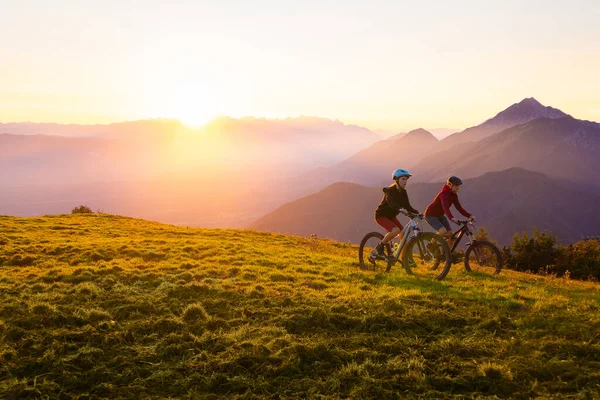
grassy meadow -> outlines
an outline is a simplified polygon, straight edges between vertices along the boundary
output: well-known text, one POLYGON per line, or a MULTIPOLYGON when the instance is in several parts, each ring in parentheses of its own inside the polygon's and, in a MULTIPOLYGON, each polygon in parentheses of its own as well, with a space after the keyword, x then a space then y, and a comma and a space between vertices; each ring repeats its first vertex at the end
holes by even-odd
POLYGON ((499 276, 466 273, 460 264, 441 282, 407 275, 398 264, 389 275, 358 269, 357 246, 324 239, 313 239, 242 230, 192 229, 115 216, 92 214, 30 218, 0 217, 0 399, 199 398, 272 398, 276 399, 317 398, 461 398, 558 398, 591 399, 600 397, 600 284, 538 276, 504 270, 499 276))

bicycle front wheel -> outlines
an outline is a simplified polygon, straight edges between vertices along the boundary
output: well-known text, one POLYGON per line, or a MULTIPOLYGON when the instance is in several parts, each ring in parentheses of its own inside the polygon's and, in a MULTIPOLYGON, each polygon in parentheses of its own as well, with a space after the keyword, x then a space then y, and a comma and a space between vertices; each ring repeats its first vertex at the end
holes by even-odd
POLYGON ((468 272, 476 271, 480 272, 496 274, 500 273, 502 266, 502 258, 500 250, 493 244, 487 241, 476 241, 470 246, 469 246, 465 253, 464 266, 468 272))
POLYGON ((385 257, 373 256, 372 252, 379 243, 380 243, 384 236, 378 232, 370 232, 363 237, 359 247, 359 261, 361 269, 370 269, 379 272, 387 272, 386 269, 388 265, 388 261, 387 258, 391 256, 392 252, 389 242, 384 248, 385 257))
POLYGON ((451 252, 449 247, 445 240, 440 236, 431 232, 420 233, 420 234, 413 238, 408 242, 403 250, 403 266, 409 274, 416 274, 424 276, 428 276, 436 280, 441 280, 445 278, 449 271, 451 266, 451 252), (440 273, 439 270, 440 265, 442 267, 440 273))

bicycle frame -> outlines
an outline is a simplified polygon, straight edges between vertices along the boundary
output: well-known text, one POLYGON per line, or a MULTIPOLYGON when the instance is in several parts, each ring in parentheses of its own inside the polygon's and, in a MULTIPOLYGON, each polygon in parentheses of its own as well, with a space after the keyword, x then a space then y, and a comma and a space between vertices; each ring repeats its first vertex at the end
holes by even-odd
POLYGON ((463 223, 459 230, 453 233, 452 237, 451 237, 454 242, 450 252, 452 253, 455 251, 459 244, 463 236, 467 235, 467 242, 465 247, 468 248, 471 244, 475 242, 474 235, 474 226, 470 228, 469 224, 472 225, 474 224, 471 222, 466 222, 468 223, 463 223))
MULTIPOLYGON (((400 233, 403 236, 396 251, 392 253, 394 260, 398 260, 398 258, 409 239, 418 235, 421 230, 418 220, 420 220, 418 216, 409 221, 409 222, 400 233)), ((392 242, 390 240, 390 245, 392 242)))

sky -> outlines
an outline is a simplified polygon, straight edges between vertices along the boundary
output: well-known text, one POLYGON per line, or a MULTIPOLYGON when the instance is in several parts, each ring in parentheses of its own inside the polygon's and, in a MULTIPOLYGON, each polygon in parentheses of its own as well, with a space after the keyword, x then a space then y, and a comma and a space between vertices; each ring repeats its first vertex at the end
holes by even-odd
POLYGON ((543 1, 477 1, 323 0, 184 1, 84 0, 1 0, 0 11, 0 122, 106 123, 149 118, 177 118, 190 125, 200 125, 219 115, 279 118, 307 115, 325 117, 374 129, 403 130, 418 128, 464 128, 478 124, 510 105, 530 96, 579 118, 600 121, 600 4, 597 0, 543 1))

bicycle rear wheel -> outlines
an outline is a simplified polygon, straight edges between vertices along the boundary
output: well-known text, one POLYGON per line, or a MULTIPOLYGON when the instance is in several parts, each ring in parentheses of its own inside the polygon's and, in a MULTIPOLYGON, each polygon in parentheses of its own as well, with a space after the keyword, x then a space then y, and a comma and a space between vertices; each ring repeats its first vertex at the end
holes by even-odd
POLYGON ((415 274, 423 276, 428 276, 436 280, 441 280, 445 278, 449 271, 451 266, 451 252, 449 247, 445 240, 440 236, 429 232, 424 232, 413 238, 408 242, 403 250, 403 266, 409 274, 415 274), (442 267, 439 273, 440 266, 442 267))
POLYGON ((390 257, 392 253, 389 242, 384 248, 385 257, 371 257, 371 253, 384 237, 380 232, 370 232, 364 236, 360 244, 359 251, 359 261, 361 269, 370 269, 379 272, 387 272, 386 269, 388 264, 387 257, 390 257))
POLYGON ((481 272, 496 274, 500 273, 502 266, 502 258, 500 250, 493 244, 487 241, 475 241, 472 245, 468 247, 465 253, 464 265, 468 272, 476 271, 481 272))

